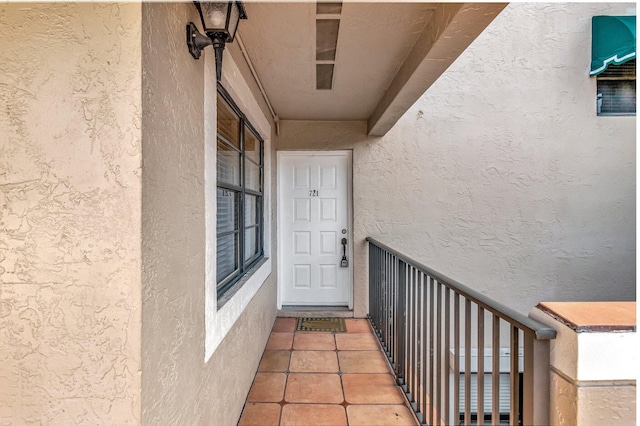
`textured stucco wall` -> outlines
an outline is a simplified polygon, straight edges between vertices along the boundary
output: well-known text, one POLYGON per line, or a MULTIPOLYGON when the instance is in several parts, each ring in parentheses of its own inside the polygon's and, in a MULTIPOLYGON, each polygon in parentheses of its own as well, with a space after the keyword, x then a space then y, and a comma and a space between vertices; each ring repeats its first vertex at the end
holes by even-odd
POLYGON ((366 313, 367 278, 365 236, 372 236, 430 266, 526 314, 540 301, 587 300, 631 300, 635 299, 635 117, 595 117, 595 80, 589 77, 591 16, 602 14, 625 14, 634 4, 538 3, 511 3, 383 138, 366 138, 363 123, 282 122, 277 149, 354 149, 354 256, 355 316, 366 313))
POLYGON ((140 422, 140 182, 141 140, 140 34, 141 6, 137 4, 4 3, 0 5, 0 206, 0 424, 136 424, 140 422))
MULTIPOLYGON (((237 423, 275 316, 275 273, 262 285, 210 357, 204 355, 208 332, 216 332, 216 327, 207 330, 207 322, 219 312, 205 302, 208 271, 206 259, 207 218, 214 218, 209 225, 215 227, 215 216, 205 207, 207 185, 216 183, 207 180, 212 167, 215 174, 215 158, 206 154, 206 144, 215 141, 215 98, 205 100, 205 95, 216 82, 207 63, 214 51, 208 47, 199 61, 194 60, 188 52, 184 39, 185 26, 189 21, 200 22, 193 3, 146 3, 142 5, 143 121, 142 237, 143 275, 142 344, 142 424, 180 424, 232 425, 237 423)), ((234 74, 228 66, 234 61, 244 83, 255 90, 246 67, 228 48, 225 52, 225 82, 234 74)))

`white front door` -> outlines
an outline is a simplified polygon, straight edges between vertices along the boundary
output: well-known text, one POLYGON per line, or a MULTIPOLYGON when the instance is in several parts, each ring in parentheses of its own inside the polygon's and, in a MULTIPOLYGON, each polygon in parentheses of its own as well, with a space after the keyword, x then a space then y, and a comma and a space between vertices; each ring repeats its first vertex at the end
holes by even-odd
POLYGON ((280 219, 279 234, 279 281, 280 305, 333 306, 351 306, 352 246, 350 222, 351 180, 351 151, 332 151, 328 152, 278 152, 279 198, 278 214, 280 219), (342 258, 346 256, 346 267, 342 258))

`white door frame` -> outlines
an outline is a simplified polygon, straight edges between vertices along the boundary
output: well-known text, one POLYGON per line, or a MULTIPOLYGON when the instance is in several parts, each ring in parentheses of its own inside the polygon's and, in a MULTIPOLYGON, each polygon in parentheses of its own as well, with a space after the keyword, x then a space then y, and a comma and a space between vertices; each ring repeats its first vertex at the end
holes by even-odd
MULTIPOLYGON (((278 229, 277 234, 277 256, 278 254, 277 269, 278 276, 277 285, 277 308, 282 310, 282 295, 280 278, 282 277, 283 261, 284 257, 282 251, 282 219, 281 211, 282 203, 280 202, 281 192, 281 165, 283 157, 311 155, 316 156, 346 156, 348 165, 347 176, 347 216, 348 224, 347 237, 349 242, 347 245, 347 250, 349 262, 349 277, 348 290, 349 298, 348 307, 351 311, 353 307, 354 292, 353 290, 354 252, 353 247, 354 243, 353 234, 353 194, 352 190, 353 168, 352 150, 315 151, 303 150, 291 150, 283 151, 277 150, 277 160, 276 168, 277 180, 277 225, 278 229)), ((331 305, 326 307, 331 310, 331 305)))

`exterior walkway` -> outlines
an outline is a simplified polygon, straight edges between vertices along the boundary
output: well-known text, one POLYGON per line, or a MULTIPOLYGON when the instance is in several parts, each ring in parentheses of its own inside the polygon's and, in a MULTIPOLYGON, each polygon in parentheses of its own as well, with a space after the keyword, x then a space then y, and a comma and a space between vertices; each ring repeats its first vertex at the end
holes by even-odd
POLYGON ((366 319, 346 319, 347 333, 295 332, 296 318, 277 318, 246 402, 239 425, 283 425, 307 426, 316 425, 338 426, 375 425, 418 425, 400 389, 396 384, 389 365, 366 319))

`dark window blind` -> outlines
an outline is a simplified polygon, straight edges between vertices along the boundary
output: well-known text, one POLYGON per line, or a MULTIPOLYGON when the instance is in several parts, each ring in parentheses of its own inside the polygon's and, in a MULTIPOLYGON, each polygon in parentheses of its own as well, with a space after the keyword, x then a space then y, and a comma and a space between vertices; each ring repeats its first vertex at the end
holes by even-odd
POLYGON ((597 76, 597 103, 598 115, 635 115, 636 111, 636 61, 635 59, 620 65, 609 65, 603 73, 597 76))
POLYGON ((216 260, 217 278, 217 292, 219 298, 256 264, 264 256, 263 247, 263 190, 264 162, 263 147, 264 143, 224 89, 219 86, 217 128, 217 256, 216 260))

